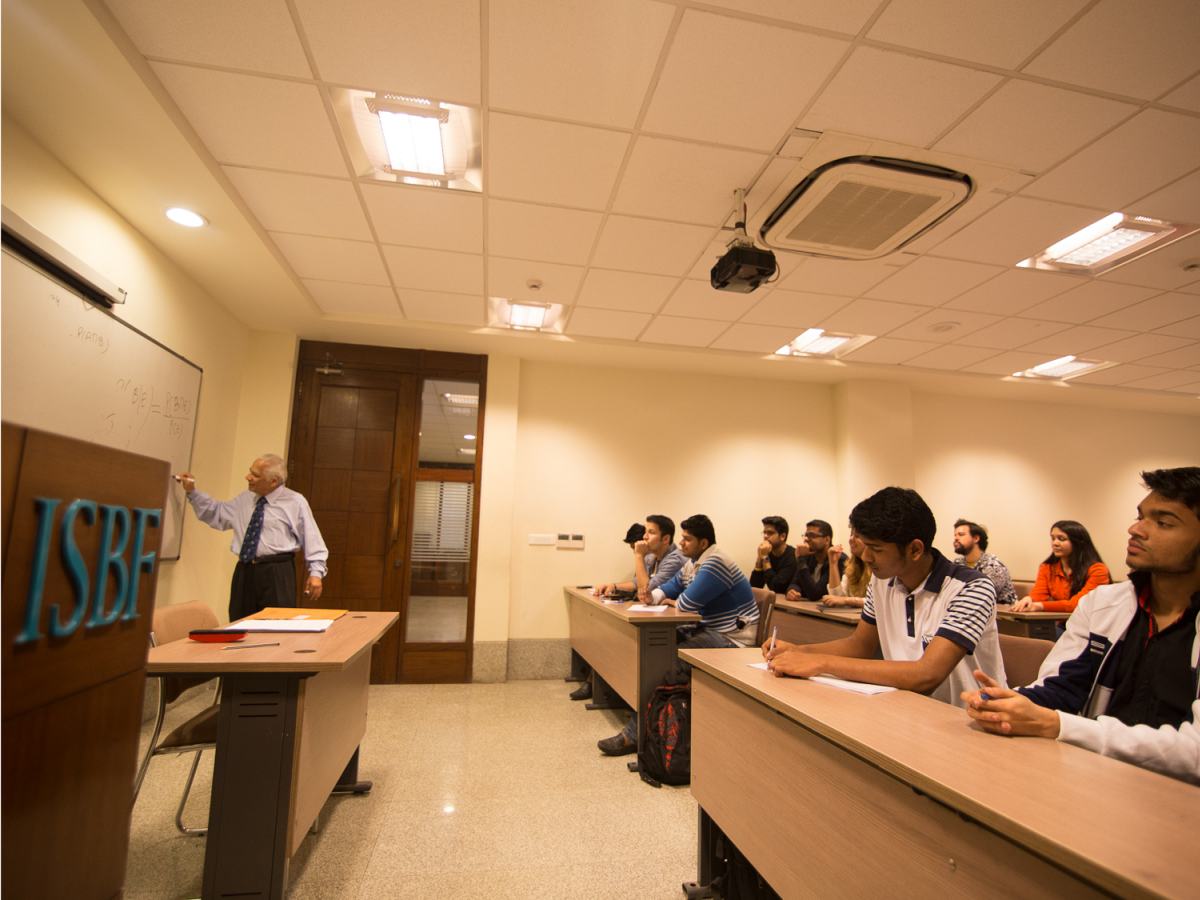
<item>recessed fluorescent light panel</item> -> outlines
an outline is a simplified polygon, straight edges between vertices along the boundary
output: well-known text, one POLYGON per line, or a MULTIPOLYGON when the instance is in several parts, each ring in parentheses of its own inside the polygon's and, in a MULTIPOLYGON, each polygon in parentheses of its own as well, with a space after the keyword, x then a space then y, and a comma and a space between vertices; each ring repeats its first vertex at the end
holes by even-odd
POLYGON ((1013 373, 1015 377, 1022 377, 1049 380, 1068 380, 1083 374, 1097 371, 1112 366, 1114 362, 1081 359, 1071 355, 1043 363, 1021 372, 1013 373))
POLYGON ((473 394, 467 394, 451 393, 447 392, 442 395, 445 403, 460 406, 478 407, 478 396, 473 394))
POLYGON ((1120 213, 1113 213, 1048 248, 1040 254, 1020 262, 1017 266, 1089 275, 1099 275, 1197 231, 1200 226, 1178 224, 1142 216, 1133 216, 1120 213))
POLYGON ((493 327, 506 328, 523 331, 535 331, 555 333, 561 333, 565 320, 563 305, 494 297, 489 299, 489 325, 493 327))
POLYGON ((481 192, 482 182, 480 110, 470 107, 440 102, 433 98, 345 89, 331 89, 330 93, 339 123, 358 176, 365 179, 421 186, 481 192))
POLYGON ((836 359, 860 347, 874 339, 874 336, 848 334, 828 332, 820 328, 810 328, 788 344, 775 351, 777 355, 814 357, 836 359))

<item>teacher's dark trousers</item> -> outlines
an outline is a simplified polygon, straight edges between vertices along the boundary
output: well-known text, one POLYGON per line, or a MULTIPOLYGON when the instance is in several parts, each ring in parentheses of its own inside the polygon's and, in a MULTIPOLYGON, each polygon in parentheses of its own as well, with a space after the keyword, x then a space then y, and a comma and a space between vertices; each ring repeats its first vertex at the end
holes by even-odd
POLYGON ((232 580, 229 613, 230 621, 236 621, 268 607, 280 607, 291 608, 296 606, 297 588, 293 552, 270 556, 257 557, 252 563, 237 562, 232 580))

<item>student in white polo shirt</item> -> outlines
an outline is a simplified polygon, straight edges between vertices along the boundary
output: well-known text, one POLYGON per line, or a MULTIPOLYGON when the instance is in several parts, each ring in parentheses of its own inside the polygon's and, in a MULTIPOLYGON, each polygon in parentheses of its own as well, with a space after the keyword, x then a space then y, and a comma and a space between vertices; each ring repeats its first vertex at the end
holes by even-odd
POLYGON ((850 514, 850 523, 864 546, 862 557, 872 574, 859 625, 850 637, 818 644, 799 645, 777 642, 772 652, 766 643, 763 651, 776 675, 807 676, 829 674, 855 681, 888 685, 927 694, 965 708, 959 692, 982 687, 973 674, 983 660, 996 669, 998 682, 1006 684, 995 616, 996 592, 993 582, 982 572, 951 562, 931 546, 937 527, 931 510, 916 492, 890 486, 858 504, 850 514), (872 658, 881 647, 884 660, 872 658))

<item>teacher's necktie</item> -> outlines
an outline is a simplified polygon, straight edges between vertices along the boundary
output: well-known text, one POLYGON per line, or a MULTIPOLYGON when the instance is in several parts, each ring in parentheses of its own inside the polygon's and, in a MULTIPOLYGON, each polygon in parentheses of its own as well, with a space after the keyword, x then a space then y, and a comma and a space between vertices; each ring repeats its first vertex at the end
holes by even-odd
POLYGON ((255 558, 263 523, 266 501, 266 497, 259 497, 247 528, 238 558, 245 563, 250 563, 255 558))

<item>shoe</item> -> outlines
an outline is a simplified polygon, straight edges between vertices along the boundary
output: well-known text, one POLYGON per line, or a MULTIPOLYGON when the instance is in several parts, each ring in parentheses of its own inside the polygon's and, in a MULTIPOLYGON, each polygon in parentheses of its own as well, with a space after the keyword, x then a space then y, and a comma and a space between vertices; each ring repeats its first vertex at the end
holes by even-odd
POLYGON ((618 756, 625 755, 637 752, 637 746, 636 742, 628 742, 623 732, 612 737, 598 741, 598 747, 603 753, 610 756, 618 756))
POLYGON ((593 694, 592 685, 590 682, 586 682, 568 695, 572 701, 579 701, 592 699, 593 694))

